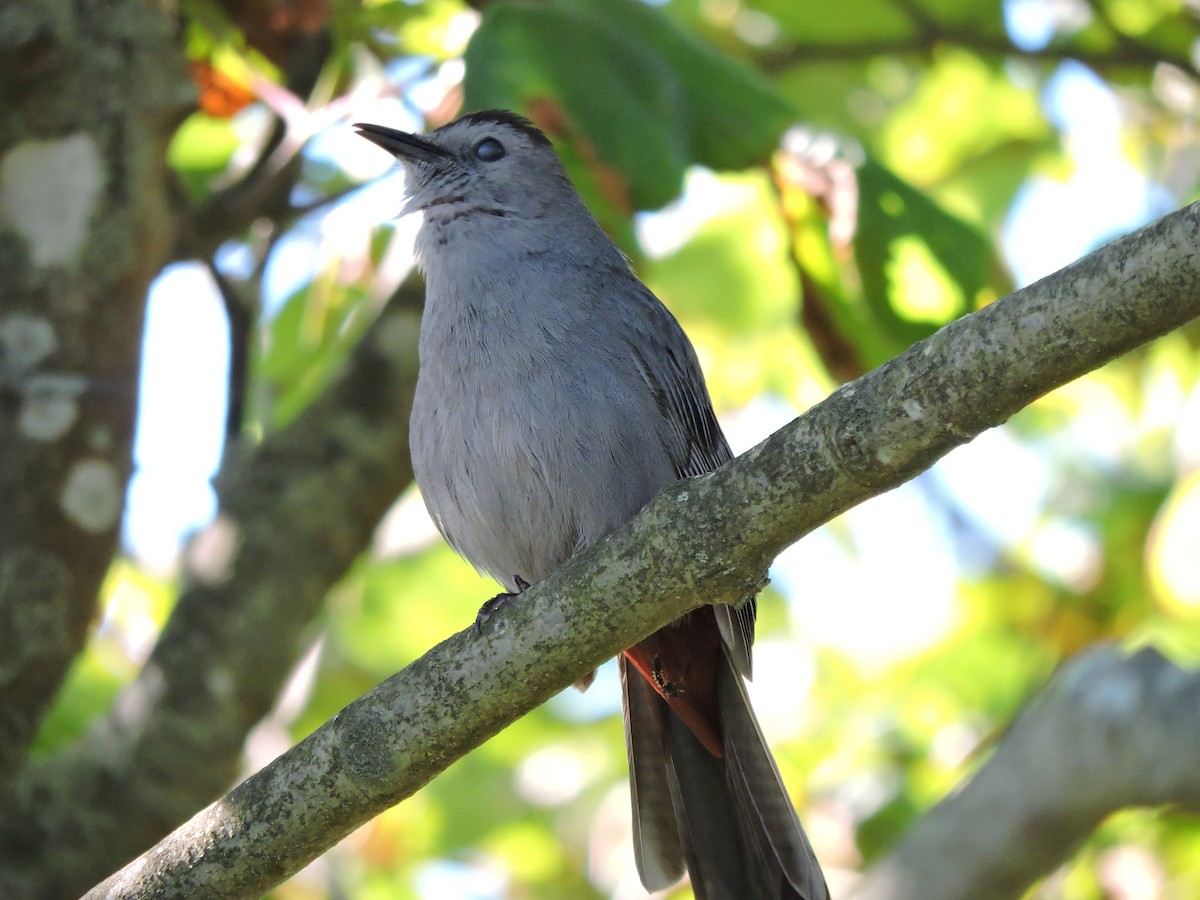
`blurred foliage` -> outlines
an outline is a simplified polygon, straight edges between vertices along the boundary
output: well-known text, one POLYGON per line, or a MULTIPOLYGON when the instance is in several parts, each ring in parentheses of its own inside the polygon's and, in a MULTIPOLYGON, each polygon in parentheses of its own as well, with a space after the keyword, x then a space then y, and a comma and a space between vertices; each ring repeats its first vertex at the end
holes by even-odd
MULTIPOLYGON (((857 374, 1013 287, 998 241, 1019 199, 1039 179, 1064 182, 1082 163, 1047 92, 1068 65, 1089 72, 1113 93, 1122 158, 1178 206, 1196 193, 1197 21, 1184 3, 1165 0, 1012 0, 1004 5, 931 0, 837 4, 812 0, 549 0, 543 3, 370 0, 329 5, 330 54, 309 99, 262 89, 283 80, 214 5, 186 3, 189 55, 257 90, 275 111, 314 133, 294 195, 309 214, 255 225, 217 257, 254 301, 249 431, 278 429, 317 396, 379 309, 380 286, 398 283, 405 243, 391 227, 355 238, 338 204, 366 176, 344 141, 345 115, 403 118, 421 107, 435 126, 463 107, 509 106, 531 116, 551 136, 589 204, 695 340, 721 415, 744 445, 857 374), (267 277, 288 247, 312 266, 282 288, 267 277), (1006 22, 1028 22, 1018 50, 1006 22)), ((1043 399, 1003 429, 1003 442, 977 454, 969 481, 935 472, 912 488, 940 535, 930 541, 896 517, 880 536, 851 516, 814 535, 851 567, 869 567, 882 541, 918 563, 876 596, 852 599, 880 615, 903 602, 925 626, 881 656, 830 632, 822 617, 851 601, 848 585, 812 597, 823 580, 780 561, 779 586, 762 599, 760 658, 784 657, 753 685, 782 770, 835 885, 887 851, 917 818, 983 760, 1014 714, 1063 659, 1098 641, 1153 642, 1185 663, 1200 660, 1200 332, 1173 334, 1043 399), (920 571, 936 555, 955 575, 942 615, 920 571), (1008 493, 1034 498, 1008 516, 1008 493)), ((619 704, 611 663, 588 694, 565 693, 471 754, 413 798, 367 825, 275 894, 279 897, 635 897, 619 704)), ((333 592, 317 640, 318 673, 257 732, 277 739, 247 744, 250 767, 309 732, 362 692, 467 623, 493 588, 437 541, 410 496, 371 551, 333 592)), ((1134 811, 1115 816, 1033 897, 1200 897, 1200 821, 1176 812, 1134 811)), ((129 563, 118 564, 106 590, 108 614, 40 738, 44 750, 75 736, 132 673, 168 611, 171 585, 129 563)), ((230 119, 198 112, 180 126, 168 157, 190 197, 210 200, 248 170, 267 141, 269 119, 257 103, 230 119)), ((859 635, 884 627, 872 613, 856 624, 859 635)))

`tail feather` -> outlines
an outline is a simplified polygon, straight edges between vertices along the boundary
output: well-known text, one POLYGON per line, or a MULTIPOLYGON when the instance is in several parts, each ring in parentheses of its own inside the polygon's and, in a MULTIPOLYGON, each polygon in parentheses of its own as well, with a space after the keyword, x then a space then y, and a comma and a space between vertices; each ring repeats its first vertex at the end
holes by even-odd
POLYGON ((717 700, 724 754, 720 758, 709 752, 651 685, 620 658, 629 756, 636 860, 643 883, 650 890, 662 889, 680 878, 685 862, 697 900, 742 900, 753 897, 768 900, 829 900, 828 888, 749 704, 744 685, 733 661, 723 652, 716 659, 717 700))
POLYGON ((744 683, 729 661, 718 673, 718 700, 721 713, 725 752, 724 760, 727 782, 743 813, 740 818, 743 841, 760 859, 764 872, 771 875, 769 882, 791 885, 791 891, 766 896, 801 897, 807 900, 827 900, 829 893, 816 856, 799 820, 751 707, 744 683))
POLYGON ((685 862, 672 801, 670 760, 667 754, 665 734, 667 709, 649 683, 635 672, 629 673, 629 663, 624 655, 619 655, 618 666, 621 679, 633 814, 633 840, 636 864, 643 886, 652 891, 665 889, 679 880, 685 872, 685 862))
POLYGON ((759 885, 758 870, 747 857, 742 843, 731 830, 731 823, 739 822, 743 816, 737 808, 737 797, 728 788, 724 761, 711 755, 678 719, 668 719, 667 728, 672 795, 671 799, 693 889, 698 900, 717 900, 764 897, 759 885))

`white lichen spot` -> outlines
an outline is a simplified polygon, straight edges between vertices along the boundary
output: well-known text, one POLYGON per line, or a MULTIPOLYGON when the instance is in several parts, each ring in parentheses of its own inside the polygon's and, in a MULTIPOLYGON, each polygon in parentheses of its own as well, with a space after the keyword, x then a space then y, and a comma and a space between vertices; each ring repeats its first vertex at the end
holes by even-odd
POLYGON ((213 667, 206 679, 206 685, 211 695, 222 700, 226 700, 234 695, 235 681, 231 672, 224 666, 213 667))
POLYGON ((186 550, 186 555, 190 576, 201 583, 212 585, 224 582, 231 576, 233 559, 240 542, 240 530, 235 520, 221 513, 211 523, 192 538, 186 550))
POLYGON ((22 313, 15 313, 0 319, 0 371, 12 378, 25 374, 57 349, 58 343, 53 326, 45 317, 22 313))
POLYGON ((31 439, 44 442, 54 441, 66 434, 79 416, 78 398, 86 386, 85 380, 78 376, 53 374, 32 376, 24 381, 24 396, 19 415, 19 430, 25 436, 31 439))
POLYGON ((27 244, 34 262, 39 265, 68 265, 77 258, 86 236, 88 226, 103 187, 103 171, 94 141, 87 133, 79 132, 61 139, 28 141, 18 145, 5 156, 0 166, 0 212, 27 244))
POLYGON ((917 400, 909 398, 903 401, 901 405, 905 412, 915 421, 921 420, 925 414, 922 406, 917 400))
POLYGON ((31 398, 22 405, 19 418, 19 429, 22 434, 35 441, 48 442, 54 441, 66 434, 74 423, 78 415, 78 407, 74 400, 62 397, 31 398))
POLYGON ((92 533, 101 533, 116 525, 122 506, 122 494, 120 480, 114 466, 106 460, 96 457, 80 460, 70 471, 60 497, 61 508, 70 520, 83 530, 92 533))
POLYGON ((113 707, 113 716, 109 719, 101 719, 98 724, 102 736, 108 738, 113 730, 135 729, 142 727, 149 710, 153 710, 166 691, 166 679, 160 665, 150 661, 143 666, 138 677, 125 688, 119 692, 113 707))
POLYGON ((113 436, 111 431, 107 426, 99 425, 94 428, 88 436, 88 444, 91 449, 98 453, 106 454, 113 448, 114 444, 113 436))

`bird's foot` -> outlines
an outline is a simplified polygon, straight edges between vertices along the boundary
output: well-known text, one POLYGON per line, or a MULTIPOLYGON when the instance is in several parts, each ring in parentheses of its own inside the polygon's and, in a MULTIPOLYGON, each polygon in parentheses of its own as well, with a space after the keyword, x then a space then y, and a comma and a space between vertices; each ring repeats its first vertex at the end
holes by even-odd
POLYGON ((529 582, 519 576, 514 576, 514 582, 519 590, 515 592, 502 592, 488 600, 480 607, 475 620, 473 628, 476 635, 480 635, 482 631, 482 626, 513 597, 530 587, 529 582))

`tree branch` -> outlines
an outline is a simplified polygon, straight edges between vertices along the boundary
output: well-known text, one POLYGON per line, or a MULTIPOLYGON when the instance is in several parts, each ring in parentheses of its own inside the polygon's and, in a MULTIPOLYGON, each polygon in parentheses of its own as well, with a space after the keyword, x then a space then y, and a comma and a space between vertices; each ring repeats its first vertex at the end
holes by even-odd
POLYGON ((1150 648, 1129 657, 1105 647, 1072 659, 1025 710, 987 763, 968 783, 920 819, 899 847, 869 871, 849 900, 1004 900, 1021 896, 1036 879, 1050 872, 1108 815, 1124 807, 1200 803, 1200 765, 1195 752, 1200 743, 1200 672, 1182 670, 1150 648))
MULTIPOLYGON (((1086 0, 1092 15, 1103 27, 1110 42, 1105 46, 1093 36, 1081 39, 1076 35, 1059 35, 1056 40, 1039 49, 1023 49, 1014 45, 998 18, 993 27, 965 26, 958 22, 939 19, 918 3, 897 1, 892 4, 907 16, 912 30, 910 34, 831 42, 794 41, 758 56, 758 66, 768 73, 780 71, 789 67, 833 60, 843 61, 868 59, 883 55, 929 55, 936 47, 954 44, 978 55, 1055 62, 1074 60, 1101 72, 1132 68, 1151 69, 1161 62, 1166 62, 1194 75, 1200 72, 1191 56, 1172 47, 1159 47, 1125 32, 1116 25, 1102 3, 1086 0)), ((1186 12, 1175 15, 1178 28, 1189 27, 1192 23, 1186 12)))
POLYGON ((196 892, 253 897, 286 878, 363 822, 419 789, 445 767, 605 659, 702 602, 736 603, 755 591, 770 560, 787 545, 839 513, 918 474, 937 458, 1062 384, 1200 315, 1200 204, 1194 204, 1102 249, 1058 273, 949 325, 887 364, 841 389, 785 428, 715 473, 670 486, 624 527, 585 550, 497 614, 480 639, 467 632, 455 635, 339 713, 334 719, 96 888, 88 897, 187 896, 196 892))
POLYGON ((291 425, 265 439, 252 453, 228 451, 219 479, 220 515, 191 548, 206 542, 203 564, 194 567, 148 663, 83 740, 50 758, 33 761, 17 782, 15 795, 0 807, 0 897, 75 896, 108 871, 165 834, 233 781, 247 730, 268 711, 302 647, 303 638, 329 590, 368 543, 374 525, 412 478, 407 449, 408 412, 415 380, 420 282, 413 278, 392 300, 335 383, 291 425))
POLYGON ((1161 62, 1168 62, 1192 74, 1198 70, 1186 55, 1148 46, 1127 38, 1108 48, 1082 47, 1066 43, 1053 43, 1038 49, 1019 49, 1005 36, 951 29, 943 29, 936 32, 849 42, 827 43, 808 41, 793 41, 778 49, 765 52, 757 58, 757 66, 769 74, 777 74, 794 66, 870 59, 880 56, 926 56, 939 46, 956 45, 981 56, 1051 62, 1077 61, 1100 73, 1136 67, 1149 69, 1161 62))
POLYGON ((159 150, 187 108, 191 90, 166 17, 138 2, 112 2, 100 7, 27 0, 4 5, 0 40, 0 182, 0 486, 0 808, 41 721, 85 638, 99 590, 117 546, 126 486, 130 474, 143 313, 148 286, 166 260, 172 228, 162 196, 167 170, 159 150))

